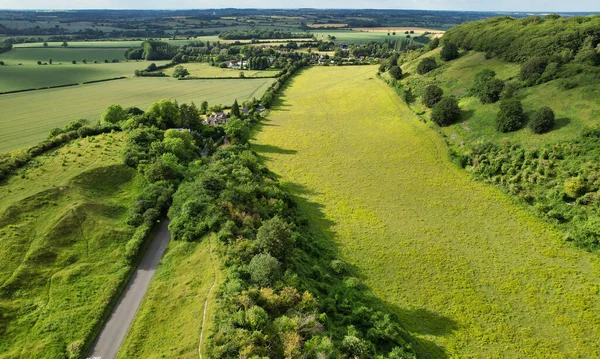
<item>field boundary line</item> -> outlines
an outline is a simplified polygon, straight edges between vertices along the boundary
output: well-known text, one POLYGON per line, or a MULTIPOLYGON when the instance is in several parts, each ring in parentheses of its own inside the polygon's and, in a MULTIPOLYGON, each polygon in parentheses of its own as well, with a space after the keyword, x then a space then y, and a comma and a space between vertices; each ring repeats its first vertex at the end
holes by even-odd
POLYGON ((213 278, 213 282, 207 294, 204 305, 202 322, 201 325, 200 335, 198 349, 199 359, 203 359, 202 352, 203 335, 206 321, 207 307, 208 307, 209 299, 217 280, 217 272, 215 267, 215 263, 213 259, 213 255, 212 238, 209 238, 209 256, 212 264, 214 277, 213 278))

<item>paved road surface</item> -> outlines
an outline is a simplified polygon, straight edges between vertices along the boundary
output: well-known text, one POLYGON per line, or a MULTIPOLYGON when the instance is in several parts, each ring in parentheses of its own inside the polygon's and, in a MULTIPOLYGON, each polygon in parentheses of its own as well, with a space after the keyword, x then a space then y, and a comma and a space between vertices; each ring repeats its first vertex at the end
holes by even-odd
POLYGON ((105 359, 112 359, 116 358, 117 354, 148 288, 157 266, 164 253, 170 238, 170 234, 168 230, 168 226, 169 220, 164 220, 161 225, 158 232, 146 252, 141 262, 129 281, 126 288, 93 346, 87 356, 88 358, 105 359))

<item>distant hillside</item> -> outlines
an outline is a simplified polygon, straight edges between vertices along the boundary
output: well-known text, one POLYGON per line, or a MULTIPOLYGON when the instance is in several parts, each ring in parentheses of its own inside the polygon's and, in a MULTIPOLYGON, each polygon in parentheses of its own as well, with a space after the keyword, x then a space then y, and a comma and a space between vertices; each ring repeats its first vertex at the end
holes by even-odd
POLYGON ((500 17, 462 24, 448 31, 443 38, 444 43, 451 42, 466 50, 473 50, 484 52, 510 62, 522 62, 534 56, 548 57, 552 62, 567 63, 573 60, 580 62, 591 62, 596 65, 600 64, 600 57, 596 48, 600 42, 600 16, 577 16, 566 18, 554 15, 535 16, 519 19, 508 17, 500 17))
POLYGON ((447 32, 442 38, 440 49, 428 44, 428 50, 417 50, 398 59, 404 74, 397 80, 387 73, 380 75, 399 92, 413 111, 441 133, 450 147, 451 156, 456 163, 471 172, 475 178, 498 186, 531 208, 535 214, 564 231, 565 239, 591 251, 600 252, 600 169, 600 54, 600 16, 561 18, 555 15, 543 17, 535 16, 519 20, 503 17, 463 24, 447 32))

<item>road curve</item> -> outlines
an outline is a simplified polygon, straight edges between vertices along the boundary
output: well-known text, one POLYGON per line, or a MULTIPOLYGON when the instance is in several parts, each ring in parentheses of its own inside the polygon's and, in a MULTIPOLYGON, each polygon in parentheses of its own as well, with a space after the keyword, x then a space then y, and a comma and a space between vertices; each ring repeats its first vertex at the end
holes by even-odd
POLYGON ((147 250, 138 267, 130 279, 108 320, 94 343, 87 356, 88 358, 105 359, 112 359, 116 358, 118 352, 125 338, 137 311, 145 295, 159 262, 163 255, 170 239, 170 234, 168 230, 169 221, 166 220, 161 223, 159 230, 147 250))

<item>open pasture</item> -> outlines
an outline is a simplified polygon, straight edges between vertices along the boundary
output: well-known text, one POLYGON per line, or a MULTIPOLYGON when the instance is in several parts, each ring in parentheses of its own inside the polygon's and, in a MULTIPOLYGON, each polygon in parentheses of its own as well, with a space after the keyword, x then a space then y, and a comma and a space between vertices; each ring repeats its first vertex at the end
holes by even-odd
MULTIPOLYGON (((0 66, 0 92, 15 91, 19 90, 39 88, 107 79, 125 76, 129 77, 133 76, 135 70, 145 69, 151 62, 139 61, 129 61, 131 62, 107 63, 95 64, 91 63, 85 64, 80 63, 73 65, 70 63, 47 65, 10 65, 0 66)), ((157 65, 165 64, 167 61, 155 61, 157 65)))
POLYGON ((122 165, 121 154, 124 134, 107 134, 78 140, 56 151, 52 151, 35 159, 32 164, 7 180, 0 188, 0 293, 0 358, 81 358, 82 344, 93 332, 110 301, 130 271, 130 263, 124 256, 125 245, 134 232, 125 222, 127 210, 138 192, 136 171, 122 165))
MULTIPOLYGON (((276 76, 279 70, 242 70, 225 68, 225 69, 213 66, 206 63, 187 63, 181 65, 190 72, 190 76, 195 77, 207 77, 211 78, 220 77, 227 77, 236 78, 240 77, 240 72, 243 72, 245 77, 259 78, 272 77, 276 76)), ((174 71, 174 66, 173 67, 163 71, 171 77, 174 71)))
POLYGON ((444 143, 435 132, 416 118, 390 87, 375 77, 378 67, 314 67, 295 77, 263 127, 255 136, 254 147, 287 188, 298 197, 301 211, 307 215, 314 231, 335 240, 343 257, 357 268, 359 277, 400 317, 400 321, 416 338, 414 346, 422 358, 569 358, 596 357, 600 349, 600 257, 563 243, 561 234, 528 213, 495 188, 471 180, 468 174, 450 163, 444 143))
POLYGON ((84 118, 96 122, 109 104, 120 104, 125 107, 136 106, 144 110, 159 99, 168 98, 187 103, 194 101, 198 106, 203 101, 208 101, 212 105, 216 104, 231 105, 236 98, 240 102, 255 97, 259 99, 274 79, 189 80, 181 81, 169 78, 130 78, 121 80, 69 87, 20 93, 0 95, 0 108, 4 109, 0 115, 0 152, 30 146, 44 139, 53 127, 62 127, 72 120, 84 118))

